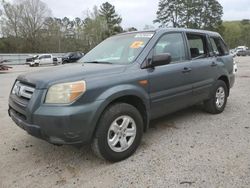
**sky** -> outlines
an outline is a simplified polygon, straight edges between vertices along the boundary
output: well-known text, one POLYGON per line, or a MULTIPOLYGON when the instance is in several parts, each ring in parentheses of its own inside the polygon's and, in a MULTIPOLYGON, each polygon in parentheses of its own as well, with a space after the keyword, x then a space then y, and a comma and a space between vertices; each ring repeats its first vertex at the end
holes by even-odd
MULTIPOLYGON (((131 27, 135 27, 139 29, 143 29, 145 25, 153 25, 153 21, 156 17, 156 12, 158 8, 158 4, 159 0, 41 0, 46 3, 52 11, 53 16, 56 17, 62 18, 66 16, 70 18, 78 17, 83 18, 87 9, 92 10, 93 6, 95 5, 99 6, 103 3, 107 1, 114 5, 118 14, 123 18, 122 25, 125 28, 131 27)), ((218 0, 221 4, 223 6, 224 10, 223 20, 235 20, 250 19, 250 0, 218 0)))

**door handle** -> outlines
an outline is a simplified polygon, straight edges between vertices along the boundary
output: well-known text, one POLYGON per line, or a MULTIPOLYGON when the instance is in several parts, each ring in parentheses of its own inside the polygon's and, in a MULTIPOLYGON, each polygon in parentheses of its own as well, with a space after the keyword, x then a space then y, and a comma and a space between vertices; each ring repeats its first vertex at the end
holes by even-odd
POLYGON ((213 62, 212 62, 211 66, 214 67, 218 66, 217 65, 217 63, 213 62))
POLYGON ((183 71, 181 72, 184 73, 188 73, 192 71, 193 70, 189 67, 184 67, 183 71))

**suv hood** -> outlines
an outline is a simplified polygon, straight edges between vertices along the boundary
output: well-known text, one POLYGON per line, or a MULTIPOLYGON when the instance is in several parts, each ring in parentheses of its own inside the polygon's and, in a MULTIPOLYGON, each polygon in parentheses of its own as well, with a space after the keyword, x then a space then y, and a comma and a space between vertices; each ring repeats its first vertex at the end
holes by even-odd
POLYGON ((38 89, 45 89, 49 87, 51 85, 56 83, 67 82, 82 80, 87 80, 91 78, 92 77, 96 77, 94 78, 100 77, 102 80, 105 75, 118 74, 124 71, 126 66, 127 65, 123 65, 101 64, 92 64, 90 63, 82 64, 77 64, 71 65, 66 65, 59 67, 48 68, 43 70, 37 71, 30 73, 25 74, 18 76, 18 78, 17 79, 28 84, 34 85, 38 89))

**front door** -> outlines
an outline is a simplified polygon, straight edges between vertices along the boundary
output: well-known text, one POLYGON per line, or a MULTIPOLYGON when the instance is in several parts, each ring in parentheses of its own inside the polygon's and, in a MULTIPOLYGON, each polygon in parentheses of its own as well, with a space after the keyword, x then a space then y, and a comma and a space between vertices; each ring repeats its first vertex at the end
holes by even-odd
POLYGON ((149 76, 150 86, 151 110, 152 118, 156 118, 164 115, 178 110, 187 106, 191 103, 192 95, 192 83, 191 76, 192 74, 191 65, 187 57, 188 57, 186 47, 184 40, 183 33, 167 33, 160 38, 153 50, 153 55, 156 55, 164 53, 168 53, 172 56, 172 60, 170 64, 149 69, 148 68, 149 76))

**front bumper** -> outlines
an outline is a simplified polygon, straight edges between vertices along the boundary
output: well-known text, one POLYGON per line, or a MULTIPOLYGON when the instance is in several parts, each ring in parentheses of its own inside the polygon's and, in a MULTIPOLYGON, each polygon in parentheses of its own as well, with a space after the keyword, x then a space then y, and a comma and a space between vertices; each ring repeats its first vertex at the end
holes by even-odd
POLYGON ((16 124, 27 132, 31 135, 36 137, 47 141, 53 144, 74 144, 87 143, 91 141, 95 128, 97 120, 96 115, 99 113, 97 112, 103 101, 96 101, 92 103, 83 105, 69 106, 57 106, 41 105, 36 108, 32 107, 28 105, 25 107, 21 107, 19 103, 10 96, 9 103, 9 115, 16 124), (36 109, 33 113, 32 109, 36 109))
POLYGON ((45 137, 45 135, 42 135, 42 133, 40 127, 37 125, 33 125, 28 123, 21 119, 18 115, 18 113, 11 109, 9 109, 9 115, 12 119, 19 127, 23 129, 28 133, 33 136, 34 136, 38 138, 44 139, 45 137))

